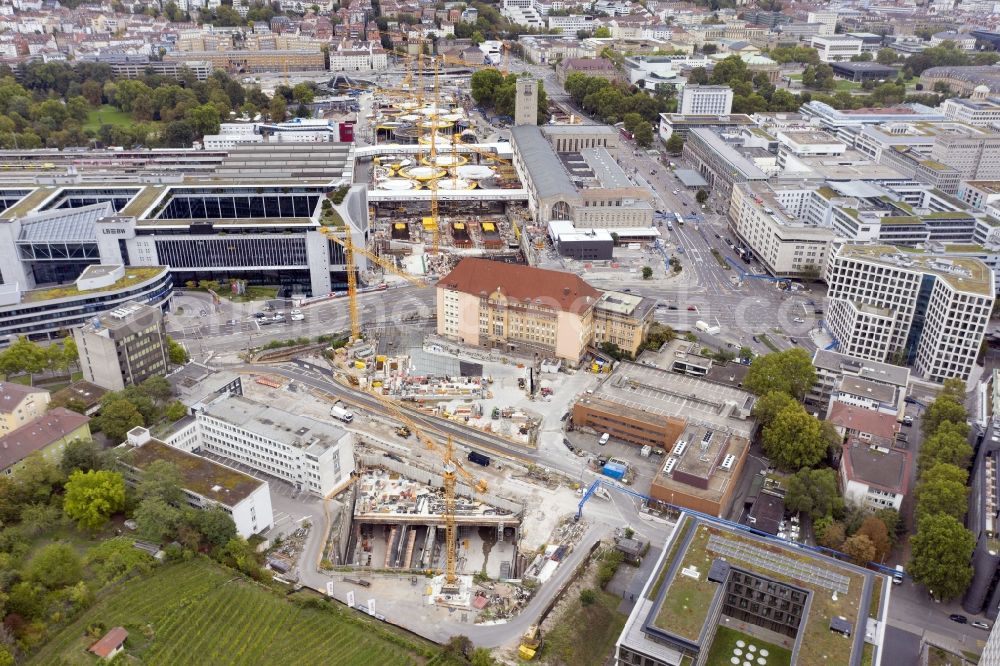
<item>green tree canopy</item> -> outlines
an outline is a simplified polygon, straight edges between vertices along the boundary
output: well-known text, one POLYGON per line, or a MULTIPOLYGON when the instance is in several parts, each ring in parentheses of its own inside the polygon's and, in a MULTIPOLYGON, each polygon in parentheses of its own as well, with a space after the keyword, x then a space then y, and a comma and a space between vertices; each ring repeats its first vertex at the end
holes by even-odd
POLYGON ((925 439, 920 448, 918 460, 918 471, 922 472, 939 463, 946 463, 963 469, 968 467, 973 451, 963 431, 967 429, 967 425, 946 421, 940 424, 933 435, 925 439))
POLYGON ((916 514, 919 519, 924 516, 942 513, 961 519, 968 510, 968 489, 966 485, 968 474, 965 470, 946 463, 939 463, 925 470, 921 475, 915 491, 916 505, 916 514))
POLYGON ((599 26, 594 32, 594 38, 611 38, 611 33, 610 28, 606 26, 599 26))
POLYGON ((922 428, 924 434, 927 438, 934 434, 942 423, 949 422, 967 427, 967 413, 965 407, 950 396, 942 395, 932 402, 923 415, 922 428))
POLYGON ((780 412, 787 407, 797 404, 795 400, 788 394, 777 390, 773 390, 768 392, 758 399, 754 405, 753 410, 753 414, 761 428, 768 426, 780 412))
POLYGON ((857 564, 862 566, 875 559, 876 549, 870 538, 866 534, 857 533, 846 539, 840 549, 846 554, 857 564))
POLYGON ((123 477, 117 472, 92 470, 87 472, 76 471, 71 474, 65 486, 65 494, 63 502, 64 512, 82 528, 96 530, 103 526, 111 515, 123 509, 125 502, 125 487, 123 477))
POLYGON ((816 375, 809 352, 799 347, 756 357, 752 363, 744 381, 744 388, 760 396, 764 395, 772 391, 778 391, 786 393, 801 401, 815 382, 816 375))
POLYGON ((185 497, 182 490, 183 478, 178 468, 174 463, 164 460, 156 460, 151 463, 143 470, 141 478, 136 486, 136 497, 141 500, 159 500, 170 504, 179 505, 183 503, 185 497))
POLYGON ((785 497, 785 506, 789 511, 808 513, 813 520, 839 513, 843 508, 843 501, 839 492, 836 472, 831 468, 811 469, 806 468, 799 471, 788 479, 788 485, 785 497))
POLYGON ((172 538, 182 518, 182 511, 178 508, 169 504, 158 497, 151 497, 141 501, 135 511, 134 518, 137 524, 138 535, 142 538, 160 544, 172 538))
POLYGON ((75 549, 69 544, 60 542, 46 545, 29 561, 25 573, 27 579, 50 589, 55 589, 73 585, 82 579, 83 569, 81 558, 75 549))
POLYGON ((145 422, 142 415, 130 401, 123 398, 119 398, 102 404, 101 411, 94 420, 102 432, 113 442, 123 442, 128 431, 136 427, 143 426, 145 422))
POLYGON ((812 416, 799 404, 793 404, 781 410, 763 432, 763 444, 766 455, 779 467, 786 470, 796 470, 806 467, 813 467, 823 460, 827 453, 827 445, 822 436, 820 422, 812 416))
POLYGON ((665 144, 665 147, 668 152, 673 155, 679 155, 682 153, 684 144, 684 138, 677 132, 673 132, 667 140, 665 144))
POLYGON ((972 578, 971 558, 975 544, 975 537, 955 517, 942 513, 923 516, 918 521, 917 531, 910 540, 911 557, 907 570, 914 580, 924 585, 935 598, 945 600, 956 598, 964 594, 972 578))
POLYGON ((101 465, 101 452, 96 443, 90 439, 74 439, 63 448, 60 466, 63 472, 68 475, 77 470, 85 471, 99 469, 101 465))

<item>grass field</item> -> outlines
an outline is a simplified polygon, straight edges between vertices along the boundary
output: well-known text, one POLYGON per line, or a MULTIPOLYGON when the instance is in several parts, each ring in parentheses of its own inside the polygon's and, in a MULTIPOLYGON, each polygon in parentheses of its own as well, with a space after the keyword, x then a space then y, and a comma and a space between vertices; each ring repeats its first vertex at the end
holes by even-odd
POLYGON ((421 664, 437 649, 348 610, 332 607, 324 609, 304 608, 205 559, 163 566, 147 577, 130 581, 100 598, 85 614, 58 634, 26 663, 42 665, 96 664, 86 650, 95 640, 85 635, 86 626, 100 622, 107 628, 122 625, 130 632, 125 650, 130 660, 150 665, 223 664, 337 664, 341 666, 376 664, 421 664))
POLYGON ((705 666, 732 666, 731 659, 734 655, 733 649, 738 649, 736 640, 742 640, 746 646, 740 650, 745 654, 749 654, 745 648, 751 644, 757 648, 752 662, 757 666, 756 658, 761 658, 760 649, 767 650, 766 666, 791 666, 791 652, 787 649, 760 640, 747 634, 725 627, 719 626, 711 646, 705 666))
POLYGON ((589 606, 583 606, 578 598, 574 600, 557 626, 543 637, 544 642, 540 660, 549 664, 564 664, 568 666, 603 666, 613 652, 615 643, 628 617, 617 610, 621 600, 618 596, 596 589, 597 600, 589 606))
POLYGON ((103 125, 124 126, 131 125, 133 121, 131 114, 123 112, 110 105, 104 105, 89 112, 87 120, 83 125, 83 129, 97 130, 103 125))

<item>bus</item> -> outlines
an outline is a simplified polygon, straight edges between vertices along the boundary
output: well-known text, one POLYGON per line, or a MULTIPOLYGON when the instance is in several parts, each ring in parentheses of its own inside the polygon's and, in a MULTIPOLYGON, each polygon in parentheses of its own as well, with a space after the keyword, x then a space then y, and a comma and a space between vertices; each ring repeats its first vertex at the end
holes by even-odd
POLYGON ((675 212, 676 221, 678 225, 683 225, 684 221, 682 217, 678 211, 676 214, 675 212))

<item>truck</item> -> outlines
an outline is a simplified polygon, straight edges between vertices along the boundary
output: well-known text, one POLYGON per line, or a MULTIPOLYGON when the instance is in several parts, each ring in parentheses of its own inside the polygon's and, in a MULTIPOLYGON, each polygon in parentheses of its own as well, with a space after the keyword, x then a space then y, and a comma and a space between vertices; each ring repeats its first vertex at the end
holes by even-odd
POLYGON ((717 325, 711 325, 706 322, 702 320, 698 320, 695 324, 696 328, 701 331, 713 335, 715 335, 721 332, 721 327, 717 325))
POLYGON ((330 411, 330 416, 339 420, 345 423, 352 423, 354 416, 352 412, 339 405, 334 405, 330 411))
POLYGON ((491 460, 490 457, 475 451, 470 451, 467 458, 470 462, 486 467, 490 465, 491 460))

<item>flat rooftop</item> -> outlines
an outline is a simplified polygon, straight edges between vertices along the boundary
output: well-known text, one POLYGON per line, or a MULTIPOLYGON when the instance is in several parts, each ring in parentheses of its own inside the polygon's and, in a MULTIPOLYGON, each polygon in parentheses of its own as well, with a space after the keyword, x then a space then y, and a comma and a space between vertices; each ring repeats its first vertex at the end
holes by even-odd
MULTIPOLYGON (((787 546, 777 539, 768 539, 682 513, 667 548, 650 577, 639 604, 623 634, 622 643, 651 654, 670 650, 670 644, 696 644, 702 652, 708 649, 719 624, 711 620, 721 608, 723 584, 709 578, 709 573, 718 562, 805 592, 808 596, 793 647, 793 663, 857 666, 861 663, 871 595, 876 578, 886 579, 864 569, 798 548, 787 546), (831 623, 841 618, 853 629, 850 639, 830 630, 831 623)), ((881 618, 885 611, 878 606, 877 616, 881 618)))
POLYGON ((686 419, 691 424, 697 424, 748 437, 753 427, 753 419, 739 417, 751 412, 755 399, 749 392, 656 368, 629 362, 620 362, 612 374, 593 392, 595 397, 649 414, 686 419))
POLYGON ((271 440, 282 444, 304 450, 315 455, 320 455, 328 449, 336 446, 347 433, 338 426, 264 405, 239 396, 227 396, 205 407, 202 413, 271 440))
POLYGON ((840 256, 863 259, 877 263, 919 271, 937 276, 943 279, 956 290, 990 297, 994 296, 994 281, 991 269, 980 260, 973 258, 953 257, 945 258, 908 252, 900 252, 895 246, 885 245, 844 245, 840 251, 840 256))
POLYGON ((652 485, 668 489, 673 488, 688 495, 702 498, 712 501, 719 501, 731 484, 735 482, 735 472, 739 468, 749 448, 749 441, 746 437, 722 433, 700 425, 688 425, 672 448, 666 451, 665 461, 652 481, 652 485), (671 460, 675 460, 670 473, 666 473, 671 460), (675 455, 683 441, 680 455, 675 455))
POLYGON ((594 307, 604 310, 624 315, 630 315, 640 319, 655 306, 655 300, 642 297, 634 294, 614 291, 605 291, 594 307))
POLYGON ((134 467, 143 470, 157 460, 164 460, 174 464, 181 474, 183 487, 199 495, 228 506, 234 506, 248 497, 255 491, 266 483, 234 469, 207 459, 170 446, 158 440, 151 440, 140 446, 131 448, 126 459, 134 467))
POLYGON ((127 266, 124 277, 112 284, 99 288, 80 291, 74 282, 57 286, 39 288, 23 292, 21 303, 38 303, 44 301, 64 298, 81 297, 97 295, 108 292, 117 291, 135 286, 159 277, 168 271, 170 267, 162 266, 127 266))
POLYGON ((854 357, 834 351, 820 349, 814 354, 813 363, 816 368, 836 373, 853 374, 877 382, 886 383, 906 389, 909 377, 909 368, 854 357))

